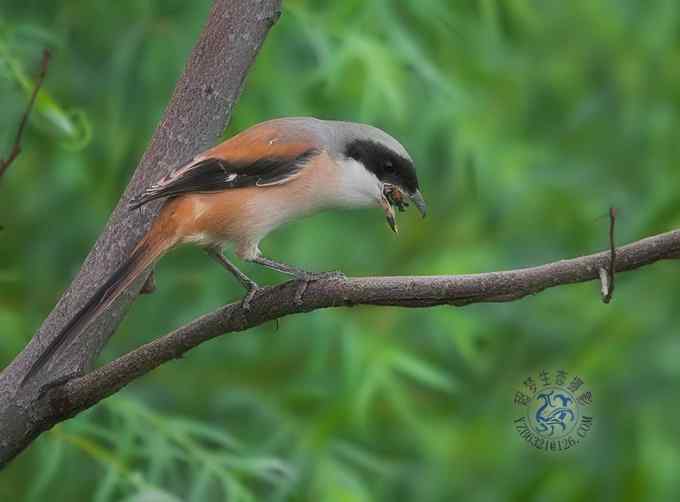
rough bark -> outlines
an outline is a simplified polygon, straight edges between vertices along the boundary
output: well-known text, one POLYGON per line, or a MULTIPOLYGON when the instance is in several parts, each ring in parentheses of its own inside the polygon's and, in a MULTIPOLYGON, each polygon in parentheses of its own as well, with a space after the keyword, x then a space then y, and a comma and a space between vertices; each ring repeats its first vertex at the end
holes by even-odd
MULTIPOLYGON (((293 281, 265 288, 255 296, 247 312, 239 302, 226 305, 164 336, 158 338, 83 376, 45 393, 44 420, 59 421, 75 415, 118 391, 129 383, 164 363, 176 358, 204 342, 226 333, 243 331, 267 322, 293 314, 308 312, 322 308, 367 305, 423 308, 441 305, 463 306, 476 303, 494 303, 514 301, 554 287, 599 279, 599 270, 608 268, 611 250, 525 269, 455 276, 412 276, 370 277, 320 280, 309 283, 304 292, 301 303, 295 300, 301 283, 293 281)), ((680 229, 631 243, 616 250, 615 273, 634 270, 661 260, 680 258, 680 229)))
POLYGON ((100 237, 87 257, 79 273, 27 346, 0 375, 0 465, 4 465, 29 444, 38 434, 54 425, 55 420, 46 420, 46 404, 39 392, 45 383, 89 368, 118 325, 142 284, 143 280, 87 330, 87 335, 59 351, 44 373, 39 373, 31 385, 18 389, 18 384, 49 340, 58 333, 68 320, 89 298, 95 286, 102 283, 122 262, 145 232, 158 210, 158 204, 136 211, 128 211, 127 203, 131 197, 175 167, 216 142, 225 128, 248 71, 269 30, 280 16, 281 0, 215 0, 206 24, 179 80, 164 115, 126 189, 100 237))

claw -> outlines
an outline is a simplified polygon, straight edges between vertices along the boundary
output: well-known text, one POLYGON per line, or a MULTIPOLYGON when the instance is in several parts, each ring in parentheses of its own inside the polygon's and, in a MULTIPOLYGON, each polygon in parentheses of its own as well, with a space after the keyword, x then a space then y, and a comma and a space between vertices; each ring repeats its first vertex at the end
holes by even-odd
POLYGON ((301 307, 303 304, 303 296, 306 291, 309 284, 310 280, 306 279, 301 279, 296 289, 294 297, 294 302, 297 307, 301 307))
POLYGON ((245 312, 250 312, 251 308, 251 302, 260 289, 256 284, 251 287, 243 298, 241 302, 241 306, 245 312))
POLYGON ((343 280, 347 278, 345 274, 340 271, 310 272, 305 271, 296 276, 296 278, 300 283, 296 290, 294 301, 298 307, 303 305, 302 298, 310 283, 314 281, 325 280, 343 280))

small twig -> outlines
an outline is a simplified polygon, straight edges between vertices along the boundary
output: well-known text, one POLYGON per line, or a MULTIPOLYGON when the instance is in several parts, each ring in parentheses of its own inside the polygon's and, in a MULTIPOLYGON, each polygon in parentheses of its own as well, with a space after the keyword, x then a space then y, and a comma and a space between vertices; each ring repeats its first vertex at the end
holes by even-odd
POLYGON ((609 276, 609 272, 605 268, 601 267, 598 270, 599 276, 601 283, 601 295, 604 303, 608 303, 606 299, 610 295, 609 276))
POLYGON ((610 222, 609 227, 609 261, 606 270, 603 268, 598 269, 602 286, 601 290, 602 300, 605 304, 610 303, 614 291, 615 283, 615 267, 616 257, 615 234, 615 227, 617 212, 616 208, 610 206, 609 215, 610 222))
POLYGON ((24 130, 38 93, 46 76, 51 53, 48 49, 44 49, 40 70, 32 95, 24 112, 18 128, 13 146, 7 159, 0 159, 0 178, 4 175, 6 171, 21 152, 21 141, 24 130))

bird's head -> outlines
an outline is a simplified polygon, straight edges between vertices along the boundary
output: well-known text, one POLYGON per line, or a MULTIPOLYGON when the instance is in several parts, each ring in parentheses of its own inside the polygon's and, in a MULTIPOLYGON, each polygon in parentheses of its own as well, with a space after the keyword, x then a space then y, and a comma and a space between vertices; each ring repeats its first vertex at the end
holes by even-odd
POLYGON ((394 138, 385 132, 372 126, 351 124, 352 133, 344 145, 344 155, 360 164, 368 171, 375 176, 380 184, 380 196, 377 202, 385 211, 387 220, 393 231, 397 232, 394 207, 402 211, 412 202, 424 218, 428 209, 420 191, 420 186, 412 159, 404 147, 394 138))

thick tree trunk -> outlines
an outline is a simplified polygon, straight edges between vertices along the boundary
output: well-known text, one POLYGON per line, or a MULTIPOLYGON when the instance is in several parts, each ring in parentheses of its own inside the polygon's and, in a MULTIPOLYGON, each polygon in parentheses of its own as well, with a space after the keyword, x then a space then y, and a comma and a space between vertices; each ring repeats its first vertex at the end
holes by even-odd
POLYGON ((49 403, 49 395, 39 395, 46 383, 78 373, 91 367, 95 359, 119 324, 142 283, 129 292, 90 327, 85 335, 59 350, 41 373, 19 390, 19 382, 50 340, 58 333, 74 313, 89 299, 97 285, 101 284, 124 260, 147 229, 158 210, 158 205, 136 211, 127 210, 127 200, 170 170, 216 142, 225 128, 248 71, 269 30, 280 16, 281 0, 215 0, 206 25, 188 60, 185 70, 178 82, 165 114, 133 176, 104 230, 86 259, 79 273, 28 345, 0 375, 0 465, 4 465, 25 448, 42 432, 53 426, 61 417, 55 416, 54 403, 49 403))

